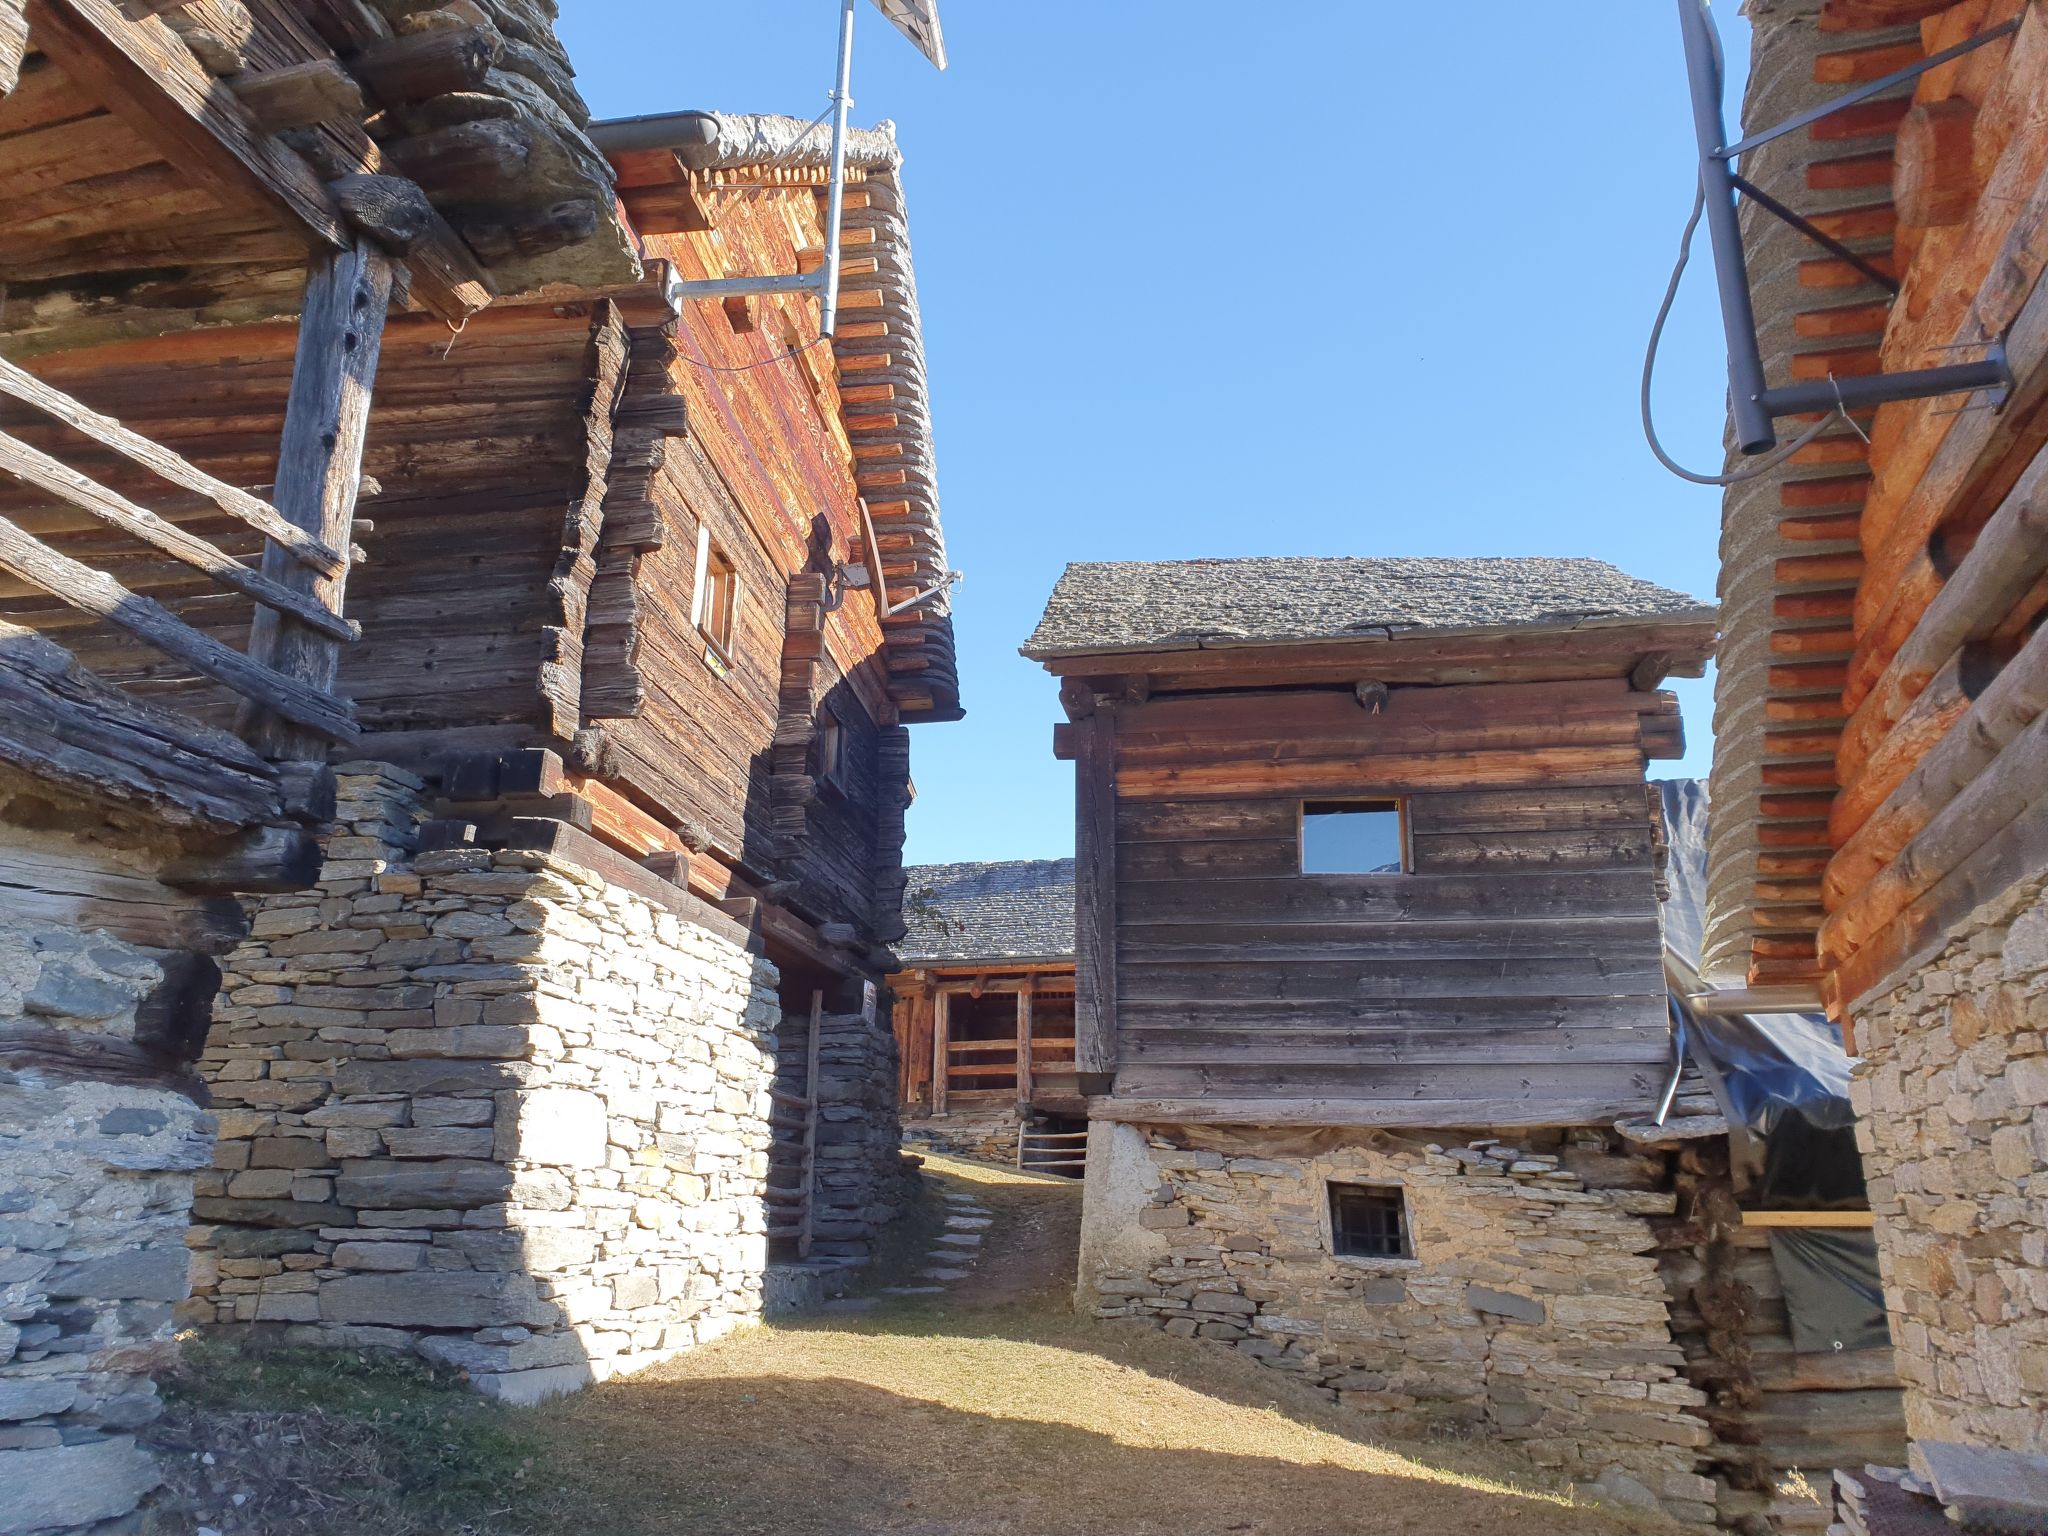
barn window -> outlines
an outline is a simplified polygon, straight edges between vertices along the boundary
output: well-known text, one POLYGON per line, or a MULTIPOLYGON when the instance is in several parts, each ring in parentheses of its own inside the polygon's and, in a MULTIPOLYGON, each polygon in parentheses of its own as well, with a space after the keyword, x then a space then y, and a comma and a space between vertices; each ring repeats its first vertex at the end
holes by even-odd
POLYGON ((1402 802, 1392 799, 1344 801, 1307 801, 1302 806, 1300 871, 1305 874, 1372 873, 1401 873, 1408 867, 1406 830, 1402 802))
POLYGON ((738 578, 733 562, 711 538, 708 529, 700 528, 692 609, 694 623, 719 661, 731 661, 735 618, 739 598, 738 578))
POLYGON ((843 784, 845 765, 845 739, 843 727, 830 709, 821 709, 817 739, 818 779, 835 786, 843 784))
POLYGON ((1333 1252, 1341 1256, 1388 1259, 1410 1259, 1414 1257, 1403 1191, 1398 1187, 1334 1183, 1328 1184, 1333 1252))

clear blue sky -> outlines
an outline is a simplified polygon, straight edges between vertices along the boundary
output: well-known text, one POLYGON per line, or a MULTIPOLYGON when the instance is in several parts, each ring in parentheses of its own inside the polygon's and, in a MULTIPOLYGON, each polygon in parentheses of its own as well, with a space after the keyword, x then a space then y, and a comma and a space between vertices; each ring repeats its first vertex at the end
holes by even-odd
MULTIPOLYGON (((1643 344, 1689 203, 1693 156, 1674 6, 1642 0, 1420 7, 1347 0, 1038 0, 942 0, 952 68, 938 75, 864 3, 855 63, 856 120, 898 122, 933 386, 941 497, 953 564, 965 722, 915 727, 911 861, 1045 857, 1072 850, 1071 770, 1049 754, 1058 707, 1051 678, 1016 653, 1066 561, 1248 555, 1590 555, 1703 598, 1713 596, 1719 493, 1668 477, 1642 446, 1635 401, 1643 344)), ((561 27, 598 116, 695 108, 816 115, 829 91, 837 6, 822 0, 566 0, 561 27)), ((1726 375, 1707 264, 1696 264, 1660 361, 1659 420, 1667 446, 1693 467, 1717 467, 1726 375)), ((1656 774, 1705 773, 1712 702, 1703 682, 1679 684, 1691 753, 1656 774)), ((1746 74, 1747 27, 1728 5, 1721 14, 1733 82, 1746 74)))

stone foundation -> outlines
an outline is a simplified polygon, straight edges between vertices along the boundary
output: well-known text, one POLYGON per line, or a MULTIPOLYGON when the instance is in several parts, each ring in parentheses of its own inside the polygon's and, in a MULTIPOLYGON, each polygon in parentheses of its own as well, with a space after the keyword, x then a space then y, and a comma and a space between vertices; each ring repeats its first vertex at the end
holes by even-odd
POLYGON ((905 1138, 913 1144, 927 1145, 943 1153, 1013 1164, 1017 1161, 1019 1132, 1023 1123, 1013 1102, 993 1107, 979 1107, 916 1119, 905 1123, 905 1138))
POLYGON ((728 934, 549 855, 464 849, 413 856, 422 783, 390 766, 357 763, 342 770, 339 820, 317 890, 262 900, 249 941, 229 958, 222 1002, 202 1066, 219 1104, 221 1146, 195 1202, 202 1280, 187 1315, 198 1323, 275 1325, 291 1342, 406 1348, 465 1371, 484 1392, 522 1401, 662 1360, 760 1316, 777 1024, 776 970, 728 934))
POLYGON ((1080 1298, 1097 1316, 1140 1318, 1180 1335, 1210 1339, 1311 1384, 1340 1404, 1373 1412, 1388 1435, 1479 1437, 1510 1443, 1535 1463, 1604 1497, 1656 1506, 1688 1522, 1712 1523, 1716 1485, 1694 1469, 1711 1432, 1698 1415, 1705 1398, 1684 1380, 1647 1217, 1670 1215, 1675 1197, 1657 1190, 1594 1188, 1566 1162, 1599 1163, 1608 1139, 1602 1132, 1532 1134, 1521 1150, 1492 1141, 1425 1140, 1382 1133, 1125 1126, 1097 1120, 1091 1126, 1083 1227, 1080 1298), (1414 1258, 1341 1258, 1332 1251, 1327 1182, 1398 1186, 1406 1197, 1414 1258))
MULTIPOLYGON (((139 1012, 192 957, 123 941, 100 929, 55 919, 42 893, 0 884, 0 1027, 14 1043, 61 1041, 14 1052, 0 1066, 0 1491, 0 1532, 98 1527, 128 1514, 159 1481, 153 1461, 134 1438, 160 1411, 153 1375, 174 1361, 173 1309, 190 1291, 185 1240, 195 1175, 211 1158, 213 1118, 174 1085, 174 1062, 157 1072, 133 1051, 139 1012)), ((12 869, 50 868, 50 890, 66 890, 88 868, 104 883, 151 879, 158 855, 106 829, 86 840, 2 824, 12 869)))
POLYGON ((1890 992, 1859 1005, 1853 1018, 1861 1062, 1852 1086, 1899 1372, 1905 1383, 1907 1428, 1915 1441, 1947 1441, 2048 1456, 2048 882, 2034 880, 2009 891, 1958 926, 1943 952, 1890 992))

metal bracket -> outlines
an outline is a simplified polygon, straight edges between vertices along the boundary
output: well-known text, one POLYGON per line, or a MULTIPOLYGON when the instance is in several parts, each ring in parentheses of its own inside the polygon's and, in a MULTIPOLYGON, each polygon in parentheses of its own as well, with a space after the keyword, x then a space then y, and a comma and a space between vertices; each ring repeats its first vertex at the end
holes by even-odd
POLYGON ((1724 144, 1722 50, 1706 0, 1678 0, 1699 159, 1700 190, 1714 256, 1729 362, 1730 404, 1738 447, 1743 454, 1756 455, 1776 447, 1775 419, 1789 415, 1861 410, 1889 402, 1992 390, 2002 399, 2013 383, 2002 344, 1993 341, 1983 362, 1801 383, 1773 389, 1766 386, 1736 201, 1739 191, 1896 293, 1898 287, 1868 263, 1735 173, 1729 162, 1737 156, 2018 30, 2017 18, 1732 145, 1724 144))
POLYGON ((1772 128, 1746 138, 1736 144, 1713 150, 1714 158, 1730 160, 1796 130, 1821 120, 1842 109, 1873 97, 1998 39, 2017 32, 2023 19, 2016 17, 1916 63, 1869 82, 1827 102, 1799 113, 1772 128))

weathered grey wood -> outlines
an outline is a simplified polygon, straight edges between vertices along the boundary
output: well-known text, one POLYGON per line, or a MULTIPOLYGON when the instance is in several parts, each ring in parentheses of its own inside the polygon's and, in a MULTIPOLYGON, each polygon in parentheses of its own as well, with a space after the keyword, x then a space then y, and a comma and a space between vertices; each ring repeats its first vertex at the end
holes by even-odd
POLYGON ((340 177, 327 185, 350 223, 394 254, 407 255, 433 230, 439 218, 423 190, 406 178, 380 174, 358 174, 340 177))
MULTIPOLYGON (((1020 1106, 1029 1107, 1032 1088, 1032 1040, 1034 995, 1032 981, 1027 977, 1016 993, 1016 1077, 1017 1095, 1020 1106)), ((1021 1159, 1022 1138, 1020 1134, 1020 1154, 1021 1159)))
POLYGON ((1075 769, 1076 801, 1076 1070, 1085 1073, 1112 1073, 1116 1064, 1118 875, 1114 747, 1115 709, 1102 709, 1072 727, 1080 736, 1075 769))
POLYGON ((9 94, 19 82, 20 71, 26 52, 28 29, 22 0, 0 0, 0 97, 9 94))
MULTIPOLYGON (((365 237, 346 250, 317 258, 308 280, 273 496, 280 514, 331 547, 347 548, 362 472, 362 452, 392 283, 392 259, 365 237)), ((277 671, 324 694, 334 691, 340 653, 334 641, 266 609, 258 612, 251 629, 250 653, 277 671)), ((241 722, 243 734, 265 755, 280 758, 314 758, 324 754, 324 743, 284 719, 249 710, 241 722)), ((341 612, 348 570, 316 577, 274 546, 265 548, 264 574, 308 593, 330 612, 341 612)))
POLYGON ((940 991, 933 997, 933 1008, 931 1105, 932 1113, 937 1115, 946 1113, 950 1068, 950 995, 940 991))
POLYGON ((14 437, 0 431, 0 470, 65 502, 208 575, 217 582, 312 627, 329 638, 346 642, 359 638, 359 627, 324 610, 305 596, 275 582, 221 552, 212 545, 14 437))
POLYGON ((804 1115, 800 1193, 801 1209, 798 1241, 799 1257, 809 1258, 813 1243, 816 1196, 817 1135, 819 1107, 819 1075, 824 993, 813 989, 805 1054, 804 1115))
POLYGON ((93 799, 146 808, 153 817, 170 826, 230 830, 278 815, 281 794, 274 772, 237 739, 175 712, 130 696, 82 669, 66 650, 32 631, 0 622, 0 760, 39 779, 93 799))
POLYGON ((1205 1099, 1186 1096, 1120 1095, 1089 1100, 1090 1119, 1156 1124, 1231 1124, 1265 1126, 1378 1126, 1447 1129, 1596 1124, 1637 1107, 1636 1096, 1546 1095, 1457 1099, 1419 1098, 1382 1101, 1347 1095, 1307 1097, 1249 1097, 1233 1099, 1205 1099))
POLYGON ((216 895, 275 893, 307 889, 318 882, 324 859, 314 834, 299 826, 262 826, 251 829, 225 847, 211 852, 188 854, 166 865, 160 876, 165 884, 194 893, 216 895))
POLYGON ((0 567, 82 611, 109 622, 300 727, 314 739, 351 741, 358 735, 352 711, 344 704, 191 628, 153 600, 131 592, 109 577, 32 538, 9 519, 0 518, 0 567))
POLYGON ((151 877, 95 860, 89 844, 68 849, 0 840, 0 906, 18 920, 40 921, 88 932, 103 930, 131 943, 156 949, 218 954, 231 950, 248 933, 249 917, 236 899, 201 897, 173 890, 151 877))
POLYGON ((316 59, 279 67, 245 72, 228 81, 230 88, 266 131, 276 133, 336 120, 357 120, 365 114, 365 102, 359 85, 334 59, 316 59))
POLYGON ((69 1081, 116 1082, 170 1090, 204 1106, 211 1100, 203 1080, 174 1057, 161 1056, 133 1043, 107 1036, 31 1024, 12 1023, 0 1025, 0 1070, 20 1074, 30 1081, 69 1081))
POLYGON ((221 511, 278 542, 301 563, 327 575, 344 569, 346 541, 334 547, 296 527, 265 501, 205 473, 179 455, 122 425, 119 421, 96 412, 8 361, 0 358, 0 392, 27 404, 171 483, 205 498, 221 511))

